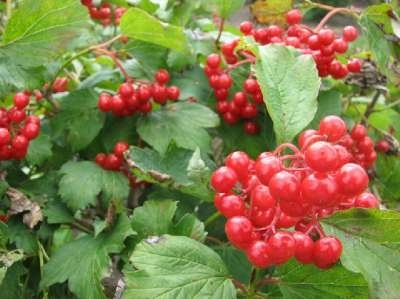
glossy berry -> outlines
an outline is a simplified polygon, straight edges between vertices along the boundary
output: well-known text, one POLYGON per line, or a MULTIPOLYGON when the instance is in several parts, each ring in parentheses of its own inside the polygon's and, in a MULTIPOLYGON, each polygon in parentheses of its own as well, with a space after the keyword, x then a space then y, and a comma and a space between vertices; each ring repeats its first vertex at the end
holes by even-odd
POLYGON ((207 66, 208 66, 213 69, 215 69, 219 67, 221 62, 221 59, 219 55, 214 53, 209 55, 208 54, 206 61, 207 66))
POLYGON ((270 192, 269 187, 261 184, 258 185, 252 189, 251 194, 251 206, 254 206, 264 210, 270 209, 274 207, 276 203, 276 199, 272 196, 270 192))
POLYGON ((8 129, 4 128, 0 128, 0 145, 3 145, 8 144, 11 140, 11 135, 8 129))
POLYGON ((263 185, 268 185, 270 180, 274 174, 275 174, 281 170, 283 166, 281 162, 278 157, 272 156, 268 156, 257 160, 255 166, 255 171, 257 176, 261 183, 265 184, 263 185))
POLYGON ((249 35, 253 29, 253 24, 249 21, 245 21, 241 23, 240 22, 239 28, 241 32, 245 35, 249 35))
POLYGON ((14 106, 18 108, 18 109, 22 109, 26 107, 29 103, 29 96, 22 92, 19 92, 14 95, 13 100, 14 106))
POLYGON ((322 172, 331 171, 336 169, 338 156, 336 149, 330 143, 323 141, 317 141, 309 146, 304 153, 306 164, 311 168, 316 171, 322 172))
POLYGON ((345 135, 347 131, 347 127, 344 121, 339 117, 334 115, 330 115, 325 117, 320 121, 318 131, 320 135, 326 136, 328 141, 335 142, 345 135))
POLYGON ((359 73, 361 70, 362 65, 361 60, 354 58, 356 59, 352 59, 347 62, 347 67, 349 71, 350 72, 355 73, 359 73))
POLYGON ((279 231, 273 235, 268 239, 268 251, 271 258, 274 264, 282 264, 289 260, 290 258, 294 256, 296 245, 295 240, 290 232, 283 231, 279 231))
POLYGON ((221 193, 228 192, 232 189, 238 180, 238 177, 235 171, 231 168, 229 167, 223 166, 214 171, 214 172, 211 177, 211 185, 216 191, 221 193))
POLYGON ((226 166, 227 166, 235 171, 238 176, 241 177, 247 176, 248 172, 248 169, 250 161, 249 157, 245 152, 241 151, 235 151, 228 155, 225 161, 226 166))
POLYGON ((358 36, 358 30, 353 26, 347 26, 343 28, 343 34, 342 32, 343 39, 347 41, 348 42, 354 41, 358 36))
POLYGON ((307 235, 301 232, 294 232, 292 235, 295 241, 295 251, 294 255, 297 261, 304 264, 308 264, 313 262, 313 257, 314 241, 307 235))
POLYGON ((263 241, 259 240, 252 242, 251 244, 246 250, 246 254, 248 259, 253 266, 260 268, 264 268, 268 267, 271 263, 271 259, 269 253, 269 247, 267 243, 263 241))
POLYGON ((169 73, 168 71, 164 69, 161 69, 157 71, 155 75, 155 79, 158 84, 163 85, 167 83, 169 81, 170 77, 169 73))
POLYGON ((317 240, 314 244, 313 253, 313 257, 314 263, 317 267, 323 269, 327 269, 333 266, 340 258, 343 248, 341 243, 339 239, 335 237, 331 236, 327 236, 317 240))
POLYGON ((251 222, 247 217, 241 216, 236 216, 228 219, 225 225, 225 232, 228 238, 233 245, 240 247, 247 247, 252 240, 252 233, 254 228, 251 222))
POLYGON ((286 19, 287 24, 292 25, 301 23, 302 17, 302 16, 301 12, 297 9, 293 9, 293 10, 288 11, 285 17, 286 19))
POLYGON ((270 191, 273 197, 279 200, 284 201, 294 201, 299 198, 300 192, 300 182, 297 176, 285 170, 283 170, 273 175, 269 181, 269 185, 270 191))
POLYGON ((363 167, 357 164, 353 163, 347 163, 342 166, 338 172, 336 176, 336 180, 339 188, 339 192, 345 195, 350 196, 354 196, 359 194, 363 192, 367 188, 369 181, 368 176, 366 172, 363 167))
POLYGON ((123 141, 118 141, 114 146, 114 147, 113 151, 116 156, 120 158, 123 158, 123 155, 125 151, 129 149, 129 145, 128 143, 123 141))
POLYGON ((240 196, 231 194, 232 195, 228 195, 222 196, 218 205, 219 207, 219 212, 225 216, 226 218, 230 218, 236 216, 244 216, 246 211, 246 207, 244 202, 242 198, 240 196))
POLYGON ((354 203, 355 207, 366 208, 375 208, 379 207, 379 201, 375 196, 375 195, 369 192, 364 192, 357 196, 354 203))

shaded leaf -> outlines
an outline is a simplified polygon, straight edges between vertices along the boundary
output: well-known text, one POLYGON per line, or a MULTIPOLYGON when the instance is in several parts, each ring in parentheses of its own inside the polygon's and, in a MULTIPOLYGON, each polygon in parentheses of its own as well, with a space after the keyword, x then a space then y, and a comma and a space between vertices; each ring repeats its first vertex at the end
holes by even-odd
POLYGON ((320 79, 317 72, 314 61, 310 55, 297 55, 287 47, 274 45, 270 45, 265 47, 259 47, 259 58, 256 63, 255 67, 257 80, 259 80, 267 110, 272 119, 275 133, 279 143, 292 140, 295 136, 311 122, 317 110, 317 97, 320 85, 320 79))
POLYGON ((27 155, 26 156, 27 161, 31 164, 40 166, 42 164, 48 159, 52 156, 52 144, 51 140, 49 136, 42 133, 39 136, 30 142, 27 155))

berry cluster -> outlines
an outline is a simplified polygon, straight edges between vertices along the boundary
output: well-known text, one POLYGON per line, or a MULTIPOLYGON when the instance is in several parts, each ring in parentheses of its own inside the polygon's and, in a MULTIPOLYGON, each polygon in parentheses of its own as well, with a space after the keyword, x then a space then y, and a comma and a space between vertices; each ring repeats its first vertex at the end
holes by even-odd
POLYGON ((98 153, 95 158, 95 162, 101 167, 106 170, 121 172, 128 178, 131 186, 135 188, 138 184, 135 178, 129 170, 129 169, 125 164, 124 154, 129 148, 129 144, 124 141, 119 141, 114 145, 113 152, 108 154, 104 153, 98 153))
MULTIPOLYGON (((263 104, 263 98, 260 87, 256 79, 252 77, 247 78, 243 84, 243 90, 235 92, 230 100, 228 100, 233 81, 228 71, 221 68, 222 58, 217 54, 210 54, 207 58, 204 70, 205 73, 208 78, 209 84, 214 89, 214 95, 217 100, 216 107, 216 111, 221 114, 223 119, 226 123, 231 125, 235 124, 242 119, 244 120, 243 126, 246 133, 249 134, 257 134, 259 131, 259 126, 255 119, 258 113, 258 104, 263 104)), ((224 47, 222 47, 222 51, 224 51, 224 47)))
POLYGON ((26 156, 29 144, 29 142, 37 137, 40 131, 40 120, 38 117, 31 115, 27 115, 27 108, 29 104, 31 94, 28 92, 17 92, 13 98, 13 106, 8 109, 6 108, 0 108, 0 160, 22 159, 26 156))
POLYGON ((253 265, 261 268, 284 263, 294 256, 301 263, 313 263, 318 267, 324 269, 331 267, 339 260, 342 250, 341 241, 334 236, 326 236, 319 222, 320 218, 331 214, 335 211, 356 207, 372 208, 378 206, 379 202, 373 194, 366 191, 369 181, 366 170, 359 163, 358 151, 341 145, 343 140, 351 136, 362 143, 360 125, 356 125, 348 134, 346 125, 342 119, 336 116, 328 116, 321 120, 318 130, 311 135, 303 133, 300 137, 300 149, 291 143, 281 145, 273 152, 263 152, 253 161, 245 152, 237 151, 227 156, 224 166, 219 167, 211 176, 211 184, 216 192, 214 203, 219 212, 228 218, 224 229, 230 242, 238 248, 245 251, 249 260, 253 265), (294 232, 286 229, 294 226, 294 232), (285 153, 289 149, 292 153, 285 153))
POLYGON ((90 15, 93 20, 97 20, 105 26, 107 26, 113 23, 116 25, 119 25, 121 17, 125 13, 126 9, 123 7, 116 7, 108 3, 103 3, 99 6, 96 6, 93 2, 93 0, 81 0, 82 4, 87 7, 90 15))
MULTIPOLYGON (((314 30, 301 23, 302 17, 300 10, 295 9, 290 11, 286 15, 286 21, 288 25, 286 30, 276 25, 254 29, 251 22, 246 21, 240 24, 240 29, 243 34, 253 36, 256 41, 261 45, 272 44, 281 44, 294 47, 298 49, 304 54, 311 54, 315 61, 320 76, 325 77, 330 75, 336 79, 345 78, 349 72, 358 73, 361 69, 361 61, 357 59, 349 59, 346 64, 340 63, 336 56, 345 53, 348 49, 348 44, 353 41, 358 37, 358 32, 356 28, 352 26, 348 26, 344 27, 340 36, 337 36, 333 29, 325 28, 314 30)), ((235 63, 238 59, 232 50, 228 56, 223 52, 228 63, 235 63)), ((233 48, 234 51, 236 40, 224 47, 233 48)))
POLYGON ((178 100, 180 93, 178 86, 167 86, 170 76, 168 71, 164 69, 159 69, 155 75, 155 83, 141 83, 136 86, 132 83, 128 82, 122 83, 119 87, 118 92, 114 95, 104 92, 99 95, 98 106, 101 111, 106 112, 110 111, 119 116, 132 116, 135 112, 148 113, 152 111, 152 101, 162 105, 166 104, 168 100, 174 101, 178 100))

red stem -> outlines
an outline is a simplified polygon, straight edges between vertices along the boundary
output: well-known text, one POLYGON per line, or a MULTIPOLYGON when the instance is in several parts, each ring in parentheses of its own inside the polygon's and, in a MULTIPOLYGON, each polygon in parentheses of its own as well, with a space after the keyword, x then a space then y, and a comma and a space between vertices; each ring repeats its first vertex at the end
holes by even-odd
POLYGON ((329 20, 332 16, 338 13, 348 13, 346 14, 353 13, 353 12, 351 9, 340 7, 336 8, 335 8, 329 11, 320 22, 314 30, 316 32, 320 31, 329 20))
POLYGON ((256 57, 249 57, 236 63, 227 68, 224 72, 227 73, 231 72, 233 70, 241 65, 243 65, 249 63, 254 63, 256 59, 254 58, 256 57))
POLYGON ((297 155, 301 155, 301 151, 294 145, 290 143, 283 143, 277 147, 273 153, 273 155, 278 156, 279 156, 284 149, 289 149, 295 153, 297 155))

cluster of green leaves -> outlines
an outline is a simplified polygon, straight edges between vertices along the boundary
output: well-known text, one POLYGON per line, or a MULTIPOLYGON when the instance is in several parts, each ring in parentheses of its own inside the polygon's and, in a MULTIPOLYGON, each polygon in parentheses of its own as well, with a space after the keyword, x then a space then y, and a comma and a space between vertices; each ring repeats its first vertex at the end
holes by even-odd
MULTIPOLYGON (((59 75, 67 74, 74 79, 67 93, 46 96, 49 100, 34 105, 35 113, 43 118, 40 137, 32 141, 25 161, 1 161, 0 210, 6 211, 11 203, 5 192, 10 187, 16 188, 26 197, 40 205, 44 218, 33 230, 22 224, 22 215, 15 215, 6 223, 0 222, 0 293, 2 298, 114 298, 123 288, 123 298, 242 298, 248 290, 251 296, 278 298, 395 298, 400 292, 397 282, 400 278, 400 249, 399 245, 400 217, 398 212, 354 210, 336 214, 324 222, 324 229, 342 240, 345 247, 341 263, 326 271, 292 262, 285 265, 254 272, 245 255, 225 242, 222 220, 213 207, 213 193, 209 186, 210 174, 229 151, 240 149, 254 156, 277 143, 293 141, 303 129, 315 126, 322 117, 329 114, 346 115, 349 125, 360 120, 371 98, 370 94, 354 99, 352 89, 332 80, 320 81, 313 60, 282 46, 253 47, 258 56, 253 71, 260 82, 265 99, 265 111, 260 112, 262 130, 260 136, 244 136, 240 127, 221 124, 212 108, 215 103, 201 66, 207 55, 218 50, 215 43, 219 28, 211 20, 212 13, 226 19, 244 4, 242 0, 228 1, 136 1, 134 6, 123 0, 107 1, 128 8, 118 28, 103 28, 90 22, 85 8, 79 1, 23 0, 13 11, 5 26, 0 47, 0 90, 9 104, 12 91, 39 88, 59 75), (155 105, 151 114, 120 118, 100 112, 97 105, 99 91, 116 91, 123 78, 110 57, 90 53, 92 46, 113 38, 118 29, 131 39, 127 44, 115 43, 113 47, 130 77, 150 81, 158 68, 171 70, 171 83, 180 87, 180 101, 161 107, 155 105), (123 172, 106 171, 92 161, 98 152, 111 152, 115 143, 120 140, 128 141, 132 146, 126 156, 126 170, 135 176, 137 185, 131 186, 123 172), (258 279, 260 284, 255 295, 254 282, 258 279)), ((365 31, 363 44, 377 61, 380 71, 388 70, 390 93, 396 96, 394 69, 398 45, 384 38, 390 36, 399 37, 398 21, 387 13, 399 11, 394 3, 369 6, 362 13, 360 23, 365 31)), ((400 163, 398 158, 380 155, 376 169, 378 179, 374 183, 387 206, 395 208, 399 201, 400 163)), ((400 137, 399 110, 388 102, 379 102, 368 120, 377 133, 394 128, 396 138, 400 137)), ((227 40, 238 34, 238 30, 227 25, 220 39, 227 40)), ((234 88, 239 89, 241 79, 239 70, 234 88)))

